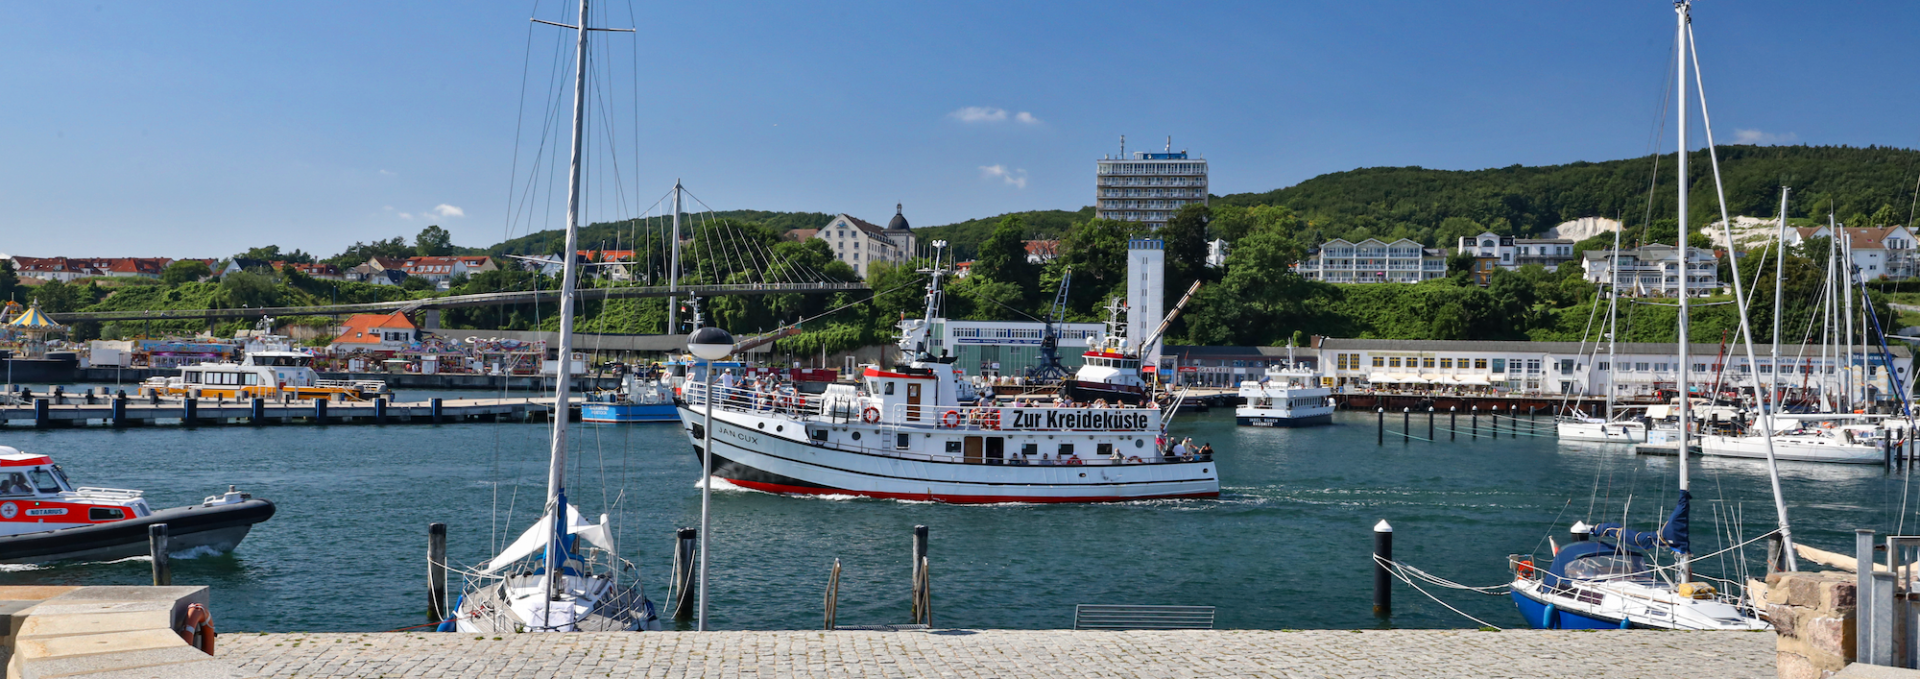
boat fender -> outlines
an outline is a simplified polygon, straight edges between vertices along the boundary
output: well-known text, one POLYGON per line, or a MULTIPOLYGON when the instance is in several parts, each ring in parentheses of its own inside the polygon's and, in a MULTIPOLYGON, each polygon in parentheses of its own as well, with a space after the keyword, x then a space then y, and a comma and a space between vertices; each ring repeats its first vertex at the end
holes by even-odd
POLYGON ((1557 605, 1550 603, 1546 605, 1543 615, 1543 627, 1546 629, 1558 629, 1556 617, 1557 609, 1557 605))
POLYGON ((1529 559, 1519 561, 1516 566, 1516 573, 1520 578, 1529 579, 1534 575, 1535 569, 1533 561, 1529 559))
POLYGON ((871 424, 880 422, 880 414, 877 408, 868 405, 862 412, 861 418, 863 422, 871 424))
POLYGON ((1624 618, 1624 616, 1619 625, 1619 629, 1625 630, 1631 628, 1631 622, 1630 618, 1624 618))
POLYGON ((211 616, 204 605, 196 603, 189 605, 186 611, 184 625, 176 631, 186 643, 197 648, 208 655, 214 655, 216 632, 211 622, 211 616))
POLYGON ((948 410, 942 416, 941 422, 942 426, 949 428, 955 428, 959 426, 962 418, 957 410, 948 410))

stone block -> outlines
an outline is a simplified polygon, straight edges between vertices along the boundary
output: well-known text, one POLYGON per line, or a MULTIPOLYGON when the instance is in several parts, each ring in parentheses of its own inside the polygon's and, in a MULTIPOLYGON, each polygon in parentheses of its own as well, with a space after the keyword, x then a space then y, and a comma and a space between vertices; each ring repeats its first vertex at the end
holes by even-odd
MULTIPOLYGON (((182 644, 171 648, 150 649, 125 652, 53 657, 24 660, 17 669, 17 675, 23 679, 34 679, 40 677, 100 677, 100 673, 149 672, 141 676, 169 676, 160 672, 181 669, 199 668, 213 658, 195 649, 182 644)), ((177 673, 170 676, 191 676, 177 673)))
POLYGON ((173 627, 173 603, 168 601, 90 601, 79 603, 60 603, 60 598, 34 607, 16 635, 20 639, 64 635, 80 635, 151 629, 165 629, 173 627))
POLYGON ((1822 590, 1821 608, 1830 611, 1851 610, 1857 606, 1857 580, 1849 579, 1824 583, 1822 590))
POLYGON ((1784 651, 1776 652, 1776 671, 1779 679, 1824 679, 1825 675, 1802 655, 1784 651))
POLYGON ((1798 621, 1799 613, 1804 609, 1776 603, 1768 606, 1766 613, 1769 621, 1773 626, 1777 634, 1784 638, 1789 637, 1796 637, 1798 633, 1798 621))
POLYGON ((1920 670, 1869 665, 1857 663, 1848 666, 1832 676, 1838 679, 1920 679, 1920 670))
POLYGON ((1851 657, 1855 647, 1855 625, 1851 615, 1845 617, 1829 616, 1810 616, 1802 620, 1802 631, 1799 636, 1816 648, 1842 659, 1851 657))
POLYGON ((116 632, 101 634, 21 638, 16 639, 13 662, 21 662, 44 658, 182 647, 186 645, 178 634, 171 630, 163 629, 116 632))
POLYGON ((63 595, 83 588, 78 586, 0 586, 0 600, 17 601, 41 601, 63 595))

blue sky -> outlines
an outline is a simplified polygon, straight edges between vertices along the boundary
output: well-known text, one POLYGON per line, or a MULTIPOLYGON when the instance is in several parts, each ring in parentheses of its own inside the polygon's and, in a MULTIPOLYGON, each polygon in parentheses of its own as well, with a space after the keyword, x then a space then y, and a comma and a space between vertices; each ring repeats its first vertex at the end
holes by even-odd
MULTIPOLYGON (((896 202, 921 226, 1026 209, 1076 209, 1091 202, 1093 162, 1127 135, 1133 151, 1172 143, 1212 161, 1214 194, 1272 190, 1322 173, 1383 164, 1459 169, 1621 158, 1647 153, 1670 49, 1672 13, 1668 2, 983 3, 648 3, 620 1, 601 6, 605 25, 639 28, 639 34, 597 34, 612 65, 603 71, 624 196, 608 187, 611 163, 599 160, 592 217, 628 215, 663 194, 677 176, 711 207, 840 212, 883 222, 896 202)), ((269 243, 330 256, 354 241, 411 234, 440 223, 463 245, 483 246, 561 219, 559 201, 536 202, 513 216, 508 186, 524 188, 561 29, 527 25, 528 16, 571 22, 573 5, 552 1, 450 3, 0 2, 0 252, 25 255, 222 256, 269 243)), ((1920 146, 1914 3, 1805 3, 1705 0, 1693 10, 1719 141, 1920 146)))

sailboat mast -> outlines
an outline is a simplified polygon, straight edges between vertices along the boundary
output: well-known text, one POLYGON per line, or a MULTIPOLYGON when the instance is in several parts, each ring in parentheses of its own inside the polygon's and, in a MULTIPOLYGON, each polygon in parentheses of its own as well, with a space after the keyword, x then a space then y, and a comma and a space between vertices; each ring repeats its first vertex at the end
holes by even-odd
MULTIPOLYGON (((1689 17, 1689 3, 1684 1, 1675 4, 1677 26, 1676 33, 1676 63, 1678 68, 1677 125, 1677 187, 1677 252, 1679 268, 1677 291, 1678 296, 1677 335, 1678 366, 1677 372, 1679 436, 1678 484, 1681 491, 1689 490, 1688 438, 1689 430, 1690 390, 1688 384, 1690 339, 1689 335, 1688 300, 1689 263, 1687 253, 1688 226, 1687 99, 1687 53, 1686 30, 1689 17)), ((1683 576, 1688 573, 1683 555, 1681 566, 1683 576)))
POLYGON ((1612 280, 1609 289, 1608 321, 1609 357, 1606 386, 1606 412, 1605 419, 1609 422, 1613 421, 1615 415, 1614 408, 1615 389, 1614 374, 1618 369, 1616 357, 1617 335, 1617 315, 1619 276, 1619 262, 1621 242, 1621 232, 1625 229, 1623 224, 1616 230, 1611 262, 1609 269, 1612 280))
POLYGON ((680 221, 682 209, 681 201, 682 187, 681 181, 677 178, 673 191, 671 227, 671 260, 669 273, 668 324, 666 331, 669 336, 678 332, 677 320, 677 281, 680 271, 681 239, 681 226, 680 221))
POLYGON ((1844 226, 1833 222, 1830 214, 1830 222, 1835 238, 1839 240, 1839 262, 1842 274, 1841 284, 1843 291, 1845 308, 1843 342, 1845 356, 1842 361, 1843 391, 1844 411, 1852 412, 1854 404, 1854 383, 1852 369, 1855 352, 1853 319, 1854 315, 1853 292, 1854 266, 1851 250, 1850 238, 1844 230, 1844 226))
POLYGON ((1782 186, 1780 210, 1778 217, 1778 234, 1776 240, 1776 279, 1775 283, 1771 358, 1772 362, 1771 379, 1775 385, 1772 411, 1776 412, 1783 398, 1779 395, 1778 378, 1780 367, 1780 356, 1783 304, 1782 300, 1785 254, 1786 213, 1790 188, 1782 186))
POLYGON ((562 537, 566 534, 568 518, 565 497, 565 474, 567 451, 568 417, 575 296, 578 270, 576 259, 579 220, 585 104, 585 67, 588 45, 588 0, 580 0, 577 33, 575 89, 566 228, 560 301, 554 416, 552 427, 547 501, 555 528, 549 539, 546 552, 546 571, 549 575, 550 596, 556 599, 564 590, 562 537))

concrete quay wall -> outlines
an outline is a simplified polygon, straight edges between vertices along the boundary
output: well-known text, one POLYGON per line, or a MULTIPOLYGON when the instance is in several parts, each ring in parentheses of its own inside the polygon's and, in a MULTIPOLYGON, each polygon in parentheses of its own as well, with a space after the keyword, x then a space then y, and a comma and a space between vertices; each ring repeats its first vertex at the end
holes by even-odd
MULTIPOLYGON (((424 389, 428 390, 471 389, 552 390, 554 380, 551 376, 512 375, 382 373, 320 372, 320 378, 331 380, 384 380, 391 389, 424 389)), ((179 376, 179 369, 76 368, 72 380, 56 380, 60 382, 127 385, 130 395, 132 386, 153 376, 170 377, 179 376)), ((618 388, 619 379, 611 376, 575 376, 575 389, 618 388)), ((30 383, 24 380, 15 380, 19 383, 30 383)))
POLYGON ((811 678, 918 677, 967 678, 1014 677, 1164 678, 1169 677, 1579 677, 1589 679, 1640 677, 1712 677, 1719 679, 1774 677, 1774 634, 1741 632, 1387 630, 1094 632, 1090 631, 936 630, 931 632, 763 631, 490 635, 418 633, 348 633, 236 634, 221 637, 221 657, 247 676, 314 679, 354 677, 522 677, 531 678, 712 677, 811 678))

